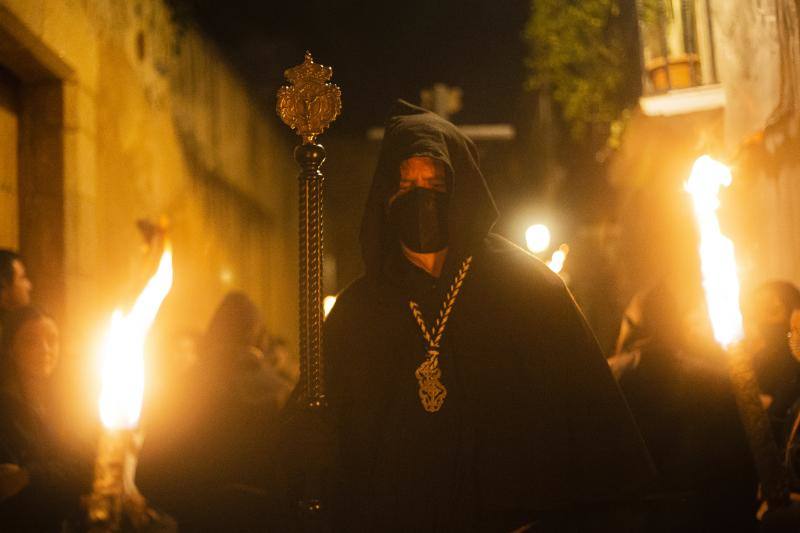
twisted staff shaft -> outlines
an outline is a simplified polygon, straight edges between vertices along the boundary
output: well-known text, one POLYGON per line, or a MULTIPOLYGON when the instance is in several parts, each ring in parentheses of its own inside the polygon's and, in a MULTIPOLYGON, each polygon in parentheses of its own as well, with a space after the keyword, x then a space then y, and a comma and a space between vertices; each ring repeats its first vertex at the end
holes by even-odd
POLYGON ((299 418, 307 423, 303 438, 308 439, 305 463, 303 498, 299 503, 305 514, 304 524, 307 531, 327 531, 320 499, 323 491, 324 465, 327 431, 322 429, 325 409, 324 364, 322 349, 322 313, 323 212, 323 174, 320 169, 326 157, 325 148, 314 140, 334 121, 341 111, 341 90, 329 81, 332 75, 332 68, 315 63, 310 52, 306 52, 303 63, 285 71, 285 77, 291 83, 278 89, 276 110, 281 119, 301 137, 303 143, 295 148, 294 157, 301 169, 299 177, 299 314, 300 382, 298 386, 299 399, 304 412, 299 418))
MULTIPOLYGON (((302 144, 295 148, 294 156, 301 169, 299 176, 299 316, 301 383, 301 405, 306 412, 304 416, 318 428, 325 406, 325 393, 323 375, 323 359, 321 338, 323 313, 321 296, 323 239, 322 202, 323 176, 321 166, 325 159, 325 149, 319 144, 302 144)), ((328 532, 322 511, 323 474, 319 465, 322 457, 309 457, 304 474, 303 499, 297 503, 304 516, 304 530, 311 532, 328 532)), ((315 445, 310 453, 324 455, 315 445)), ((325 435, 317 435, 317 439, 324 439, 325 435)))
POLYGON ((301 168, 299 178, 300 204, 299 245, 300 359, 303 396, 307 407, 314 409, 323 407, 325 398, 321 336, 323 314, 321 293, 322 285, 323 225, 322 217, 323 199, 322 193, 324 177, 320 169, 325 159, 325 149, 319 144, 304 144, 295 148, 295 158, 301 168))

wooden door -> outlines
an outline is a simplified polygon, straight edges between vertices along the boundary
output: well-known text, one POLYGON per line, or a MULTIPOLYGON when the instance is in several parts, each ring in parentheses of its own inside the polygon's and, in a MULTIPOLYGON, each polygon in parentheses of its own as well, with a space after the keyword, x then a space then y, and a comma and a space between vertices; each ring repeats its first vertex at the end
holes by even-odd
POLYGON ((19 134, 18 93, 18 82, 9 72, 0 66, 0 247, 18 249, 19 245, 18 182, 18 138, 19 134))

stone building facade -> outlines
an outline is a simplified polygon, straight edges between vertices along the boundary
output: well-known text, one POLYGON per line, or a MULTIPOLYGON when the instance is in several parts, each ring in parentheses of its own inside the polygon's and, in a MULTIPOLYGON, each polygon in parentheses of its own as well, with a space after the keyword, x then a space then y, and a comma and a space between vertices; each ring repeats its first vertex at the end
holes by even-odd
POLYGON ((717 0, 714 4, 717 15, 720 66, 726 97, 724 133, 725 146, 739 168, 738 178, 742 183, 735 201, 737 210, 742 214, 736 231, 742 243, 742 261, 747 269, 744 273, 754 284, 771 279, 786 279, 800 286, 800 4, 795 0, 737 0, 733 2, 717 0))
POLYGON ((113 308, 130 301, 141 279, 141 237, 136 227, 137 219, 168 216, 175 260, 175 285, 162 313, 172 331, 202 330, 216 304, 227 290, 240 289, 252 297, 264 312, 271 332, 293 341, 296 335, 296 172, 291 156, 291 139, 272 112, 255 104, 240 76, 227 64, 218 50, 187 22, 177 22, 162 0, 0 0, 0 246, 19 248, 26 259, 35 287, 35 300, 51 310, 62 323, 69 348, 85 351, 113 308))
MULTIPOLYGON (((713 50, 694 55, 685 51, 673 62, 678 63, 713 61, 715 73, 700 84, 643 96, 610 167, 610 179, 620 192, 619 229, 625 296, 667 277, 698 270, 691 210, 682 186, 695 159, 706 152, 732 166, 734 182, 723 194, 720 214, 723 230, 735 241, 741 281, 745 292, 766 280, 785 279, 800 285, 800 65, 800 7, 796 0, 696 0, 682 3, 664 2, 676 9, 694 5, 695 13, 703 12, 707 39, 713 42, 713 50)), ((647 54, 643 55, 645 91, 648 85, 647 54)), ((694 15, 683 18, 683 22, 697 20, 694 15)))

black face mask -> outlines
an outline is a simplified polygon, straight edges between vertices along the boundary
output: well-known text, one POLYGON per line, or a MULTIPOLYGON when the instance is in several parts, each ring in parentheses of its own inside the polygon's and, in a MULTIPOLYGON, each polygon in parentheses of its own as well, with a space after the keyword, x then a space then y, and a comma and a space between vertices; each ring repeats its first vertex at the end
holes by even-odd
POLYGON ((389 222, 395 230, 402 243, 411 250, 418 253, 430 253, 444 249, 448 243, 447 213, 449 197, 447 193, 424 188, 416 188, 396 198, 389 208, 389 222))

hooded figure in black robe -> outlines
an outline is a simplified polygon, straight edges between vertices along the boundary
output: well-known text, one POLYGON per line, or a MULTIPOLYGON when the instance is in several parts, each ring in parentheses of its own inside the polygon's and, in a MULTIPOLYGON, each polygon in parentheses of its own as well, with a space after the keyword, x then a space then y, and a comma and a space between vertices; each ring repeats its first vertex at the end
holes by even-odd
MULTIPOLYGON (((331 427, 336 435, 328 487, 334 531, 509 531, 534 522, 534 530, 603 530, 610 525, 588 510, 608 509, 610 502, 630 501, 651 478, 651 466, 641 438, 593 336, 564 283, 540 261, 503 238, 489 233, 498 213, 478 164, 477 148, 455 126, 432 113, 399 100, 389 119, 360 233, 366 274, 341 293, 324 326, 325 375, 331 427), (446 259, 438 279, 414 265, 404 256, 388 204, 398 191, 401 161, 421 155, 443 163, 446 176, 446 211, 435 234, 447 245, 446 259), (426 357, 427 345, 408 303, 417 302, 426 323, 432 325, 455 276, 467 256, 473 258, 448 320, 439 349, 439 365, 447 395, 439 412, 427 412, 421 404, 415 372, 426 357)), ((422 222, 420 235, 431 229, 422 222)))

